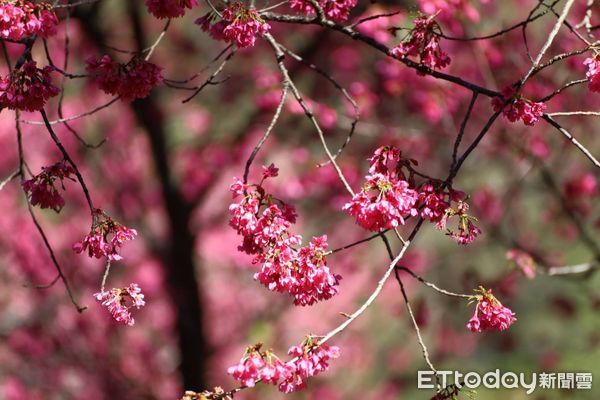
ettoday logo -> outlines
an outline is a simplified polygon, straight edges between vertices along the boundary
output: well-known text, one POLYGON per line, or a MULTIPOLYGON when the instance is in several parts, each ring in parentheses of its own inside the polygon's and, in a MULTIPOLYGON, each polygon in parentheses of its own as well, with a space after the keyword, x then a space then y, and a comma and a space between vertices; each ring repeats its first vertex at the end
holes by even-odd
POLYGON ((435 373, 432 371, 418 371, 418 378, 417 387, 420 389, 429 389, 444 388, 450 385, 454 385, 459 389, 463 387, 470 389, 474 389, 483 387, 490 389, 517 389, 521 388, 525 390, 526 394, 530 395, 537 389, 563 389, 570 390, 575 389, 586 390, 590 390, 592 386, 592 374, 588 372, 534 373, 517 373, 509 371, 504 372, 498 369, 482 374, 475 372, 470 372, 464 373, 457 371, 438 371, 435 373))

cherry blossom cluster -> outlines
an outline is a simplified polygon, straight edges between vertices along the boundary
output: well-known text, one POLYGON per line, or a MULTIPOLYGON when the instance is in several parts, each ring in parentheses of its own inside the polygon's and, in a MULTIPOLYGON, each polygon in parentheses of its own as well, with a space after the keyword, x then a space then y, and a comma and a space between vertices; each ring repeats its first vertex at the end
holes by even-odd
MULTIPOLYGON (((357 5, 357 0, 318 0, 317 2, 324 14, 326 18, 336 22, 343 22, 347 20, 351 11, 357 5)), ((308 0, 290 0, 290 7, 294 10, 301 12, 304 14, 311 16, 316 14, 315 8, 308 0)))
POLYGON ((459 200, 455 208, 450 207, 446 209, 444 215, 436 225, 438 229, 442 230, 446 229, 449 236, 461 245, 467 245, 474 241, 481 232, 481 231, 473 222, 478 220, 476 218, 468 214, 469 206, 466 202, 459 200), (447 224, 448 220, 453 217, 458 217, 458 225, 457 230, 448 229, 447 224))
POLYGON ((141 288, 135 283, 131 283, 127 288, 114 288, 108 291, 100 291, 93 296, 105 306, 116 321, 124 324, 130 326, 134 325, 135 321, 130 310, 134 307, 138 309, 145 305, 144 296, 141 291, 141 288))
POLYGON ((22 65, 20 69, 14 69, 11 73, 4 77, 0 77, 0 107, 14 110, 31 111, 36 111, 41 109, 49 99, 59 94, 59 88, 53 85, 50 74, 54 69, 48 65, 42 69, 38 68, 36 61, 27 61, 22 65))
POLYGON ((356 218, 356 223, 367 230, 376 231, 395 228, 405 224, 405 218, 419 216, 435 224, 438 229, 447 230, 447 234, 460 244, 467 244, 473 241, 481 231, 472 222, 476 219, 467 214, 468 204, 463 201, 465 193, 452 189, 445 189, 442 182, 429 180, 417 186, 415 180, 416 171, 412 167, 418 163, 414 160, 403 158, 400 150, 393 146, 384 146, 377 149, 370 159, 369 174, 360 192, 355 194, 351 200, 343 206, 343 210, 356 218), (454 231, 447 229, 447 221, 454 216, 459 216, 458 230, 454 231), (456 208, 451 207, 452 202, 459 202, 456 208))
POLYGON ((55 34, 58 21, 56 14, 52 10, 52 5, 47 3, 36 3, 20 0, 0 0, 0 39, 20 40, 28 36, 36 35, 47 38, 55 34))
POLYGON ((405 40, 391 50, 391 55, 400 59, 412 56, 418 56, 421 64, 431 69, 442 69, 446 67, 450 64, 451 60, 447 54, 441 50, 439 43, 439 34, 440 28, 438 24, 434 19, 434 16, 420 16, 414 20, 414 28, 410 31, 405 40))
POLYGON ((258 381, 268 384, 278 385, 279 391, 289 393, 300 390, 306 387, 305 379, 326 371, 329 367, 329 360, 338 358, 340 354, 339 348, 335 346, 319 345, 315 343, 314 338, 309 336, 303 342, 300 346, 292 346, 287 353, 294 358, 290 361, 284 363, 270 351, 262 352, 260 349, 262 345, 258 344, 247 349, 245 354, 238 364, 229 368, 228 373, 246 387, 254 387, 258 381))
POLYGON ((254 46, 256 40, 256 36, 270 32, 270 25, 261 18, 256 10, 247 8, 241 2, 236 2, 222 11, 222 19, 227 23, 222 32, 223 39, 228 42, 235 43, 237 47, 242 48, 250 47, 254 46))
POLYGON ((588 66, 588 70, 586 73, 586 77, 589 82, 589 90, 593 92, 600 92, 600 55, 597 55, 592 58, 591 57, 584 60, 584 65, 588 66))
POLYGON ((87 250, 89 257, 101 258, 105 257, 110 261, 117 261, 122 259, 122 256, 118 253, 121 246, 127 241, 133 240, 137 234, 136 230, 125 227, 110 217, 101 209, 94 210, 94 222, 90 233, 81 240, 73 245, 73 250, 79 253, 87 250))
POLYGON ((204 31, 209 33, 214 40, 223 40, 231 43, 235 43, 238 48, 254 47, 256 36, 269 32, 271 27, 259 15, 256 10, 247 8, 242 4, 237 2, 222 11, 222 19, 219 19, 214 12, 210 12, 199 18, 195 22, 204 31))
POLYGON ((502 97, 494 97, 492 100, 494 111, 498 112, 502 110, 503 116, 511 122, 514 122, 521 119, 525 125, 534 126, 543 115, 546 108, 545 103, 539 102, 534 102, 517 94, 514 89, 510 87, 507 87, 502 90, 502 97))
POLYGON ((182 17, 185 13, 187 9, 191 9, 199 4, 197 0, 146 0, 145 2, 149 12, 157 18, 161 19, 182 17))
POLYGON ((343 210, 356 218, 356 223, 366 229, 373 231, 378 231, 382 229, 391 229, 404 224, 407 217, 418 215, 416 207, 418 199, 418 192, 413 189, 408 181, 414 181, 411 174, 408 179, 403 169, 407 168, 411 171, 410 164, 417 161, 404 159, 398 148, 391 146, 384 146, 377 149, 369 160, 370 164, 369 175, 365 176, 366 181, 361 190, 353 196, 352 200, 343 206, 343 210))
POLYGON ((503 331, 509 328, 516 320, 515 313, 500 303, 493 294, 491 290, 481 287, 475 290, 477 294, 473 296, 471 301, 477 301, 475 312, 473 316, 467 324, 467 329, 473 332, 481 332, 485 330, 494 330, 503 331))
POLYGON ((163 79, 160 67, 139 57, 134 57, 128 64, 121 64, 113 61, 109 55, 105 55, 99 58, 89 57, 86 61, 86 70, 105 93, 113 95, 118 95, 123 101, 131 101, 138 99, 147 97, 152 89, 162 83, 163 79))
POLYGON ((404 225, 406 216, 416 216, 418 213, 415 207, 418 199, 418 193, 409 187, 409 183, 404 180, 398 179, 393 176, 379 173, 375 173, 367 176, 366 181, 361 191, 354 196, 350 202, 344 205, 343 209, 356 218, 356 223, 366 229, 373 231, 378 231, 384 229, 393 229, 400 225, 404 225))
POLYGON ((262 263, 261 269, 253 277, 272 291, 286 292, 294 298, 294 304, 303 306, 310 305, 322 300, 326 300, 337 294, 340 276, 332 273, 327 265, 326 256, 327 236, 315 237, 307 246, 301 247, 302 237, 291 232, 290 228, 296 221, 297 214, 293 206, 275 198, 266 192, 262 185, 265 179, 277 176, 278 170, 272 165, 264 170, 261 184, 253 185, 245 184, 237 178, 231 186, 233 199, 240 198, 239 202, 230 205, 229 210, 231 215, 230 224, 244 239, 238 250, 255 256, 253 263, 262 263))
POLYGON ((65 202, 55 186, 55 181, 59 181, 64 191, 63 179, 71 179, 74 172, 73 168, 64 161, 62 161, 47 167, 42 167, 42 172, 28 180, 22 182, 23 189, 27 194, 31 204, 35 206, 39 205, 43 209, 50 208, 58 213, 64 207, 65 202))

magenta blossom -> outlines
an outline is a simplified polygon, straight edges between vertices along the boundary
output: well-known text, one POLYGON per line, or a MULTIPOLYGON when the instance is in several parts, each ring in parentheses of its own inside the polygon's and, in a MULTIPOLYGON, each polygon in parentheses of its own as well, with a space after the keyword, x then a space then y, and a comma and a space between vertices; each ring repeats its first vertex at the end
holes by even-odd
POLYGON ((431 69, 442 69, 448 66, 451 61, 450 57, 442 51, 439 45, 439 38, 440 28, 433 16, 420 16, 413 21, 415 25, 406 40, 402 42, 390 51, 391 55, 400 59, 407 57, 411 57, 418 56, 421 64, 431 69))
POLYGON ((123 226, 107 215, 102 210, 98 209, 95 212, 95 220, 94 225, 90 233, 81 240, 73 245, 73 250, 79 253, 87 250, 89 257, 99 258, 104 257, 111 261, 117 261, 123 258, 118 252, 124 242, 133 240, 137 235, 137 231, 123 226))
POLYGON ((476 218, 467 214, 470 205, 460 199, 455 209, 451 207, 447 208, 444 215, 436 224, 437 229, 443 230, 446 229, 448 235, 460 245, 467 245, 474 241, 482 232, 473 222, 478 220, 476 218), (447 228, 448 220, 454 216, 458 217, 458 226, 457 230, 454 230, 447 228))
POLYGON ((503 116, 511 122, 522 120, 525 125, 532 126, 536 124, 538 120, 542 117, 546 108, 545 103, 532 101, 514 93, 514 89, 507 87, 502 91, 503 97, 494 97, 492 100, 494 111, 499 112, 501 109, 503 116), (505 105, 506 101, 509 103, 505 105))
POLYGON ((36 35, 44 38, 48 38, 56 33, 56 27, 58 23, 58 19, 56 15, 52 10, 52 4, 46 3, 34 3, 22 0, 16 0, 10 1, 2 0, 0 3, 0 39, 21 40, 28 36, 36 35))
POLYGON ((474 292, 479 293, 472 297, 477 303, 474 314, 467 324, 467 329, 473 332, 481 332, 485 330, 494 330, 503 331, 509 328, 516 320, 515 313, 508 308, 502 305, 493 295, 491 290, 486 291, 482 286, 474 292))
POLYGON ((60 90, 52 84, 50 73, 55 70, 49 66, 39 69, 35 61, 28 61, 19 69, 12 70, 12 73, 4 77, 0 77, 0 108, 5 107, 13 110, 32 111, 41 110, 49 99, 59 94, 60 90))
POLYGON ((404 217, 412 216, 416 216, 418 213, 415 206, 418 199, 418 195, 416 191, 410 188, 408 182, 401 180, 397 180, 392 177, 377 173, 366 177, 366 182, 360 192, 355 194, 351 201, 342 208, 356 218, 356 223, 368 230, 376 231, 395 228, 405 223, 404 217))
MULTIPOLYGON (((336 22, 343 22, 347 20, 351 11, 357 5, 357 0, 320 0, 317 2, 323 11, 326 18, 336 22)), ((315 15, 315 8, 308 0, 290 0, 290 8, 310 16, 315 15)))
POLYGON ((293 367, 294 372, 281 382, 278 389, 284 393, 288 393, 300 390, 306 386, 305 379, 319 374, 328 370, 330 360, 339 358, 340 354, 340 349, 336 346, 320 345, 314 342, 313 337, 309 337, 299 346, 293 346, 288 350, 288 354, 295 358, 287 364, 294 366, 293 367))
MULTIPOLYGON (((316 237, 306 246, 302 247, 302 236, 293 233, 291 229, 297 217, 294 207, 268 194, 261 184, 257 185, 245 184, 236 178, 230 188, 234 199, 241 198, 239 202, 231 204, 229 208, 231 217, 230 224, 242 238, 242 244, 237 248, 243 252, 255 256, 253 263, 262 264, 261 269, 253 275, 255 279, 272 291, 288 294, 294 298, 294 304, 305 306, 331 298, 338 293, 340 276, 331 272, 327 264, 326 258, 327 236, 316 237)), ((263 180, 278 175, 278 169, 272 164, 268 167, 263 167, 263 180)))
POLYGON ((161 19, 182 17, 185 13, 187 9, 191 9, 199 4, 197 0, 146 0, 145 2, 149 12, 157 18, 161 19))
POLYGON ((590 58, 585 59, 584 64, 588 67, 588 71, 586 73, 586 77, 589 82, 588 86, 590 91, 595 92, 600 92, 600 56, 597 56, 590 58))
POLYGON ((263 20, 259 15, 256 10, 246 8, 241 2, 236 2, 229 7, 222 11, 222 19, 227 22, 227 26, 223 30, 223 37, 225 41, 235 43, 240 48, 252 47, 255 44, 256 36, 270 32, 270 25, 263 20))
POLYGON ((227 372, 244 386, 249 387, 254 387, 258 381, 265 383, 277 385, 282 379, 287 379, 294 371, 293 366, 282 362, 270 351, 260 352, 261 344, 256 345, 248 348, 244 356, 237 365, 228 368, 227 372))
POLYGON ((127 288, 114 288, 109 291, 102 291, 94 294, 94 297, 106 307, 116 321, 124 324, 130 326, 134 325, 135 321, 131 314, 130 310, 133 306, 138 309, 145 305, 144 296, 141 291, 141 288, 135 283, 131 283, 127 288))
POLYGON ((64 191, 63 179, 71 179, 74 172, 73 168, 64 161, 61 161, 53 165, 46 167, 42 167, 42 172, 28 180, 22 182, 23 189, 28 195, 31 205, 35 206, 39 205, 43 209, 49 208, 59 213, 64 206, 65 202, 55 186, 55 182, 59 181, 64 191))
POLYGON ((152 63, 139 58, 133 58, 128 64, 119 64, 112 60, 110 56, 106 55, 100 58, 91 57, 86 60, 86 71, 91 74, 94 80, 105 93, 120 96, 122 100, 129 102, 138 99, 147 97, 152 89, 162 83, 163 79, 161 68, 152 63))

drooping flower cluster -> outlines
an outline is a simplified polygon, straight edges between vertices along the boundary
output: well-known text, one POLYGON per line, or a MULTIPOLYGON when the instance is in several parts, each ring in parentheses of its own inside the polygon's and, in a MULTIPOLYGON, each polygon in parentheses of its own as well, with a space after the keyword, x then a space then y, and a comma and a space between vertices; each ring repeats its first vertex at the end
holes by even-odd
POLYGON ((478 220, 476 218, 468 214, 469 206, 466 202, 459 200, 455 209, 451 207, 447 208, 441 220, 435 225, 438 229, 442 230, 446 229, 449 236, 461 245, 467 245, 474 241, 481 231, 473 222, 478 220), (449 218, 458 217, 458 226, 457 230, 454 230, 447 228, 447 223, 449 218))
POLYGON ((98 258, 105 257, 110 261, 117 261, 122 259, 122 256, 118 253, 124 242, 133 240, 137 234, 136 230, 125 227, 110 217, 100 209, 96 209, 94 213, 94 223, 91 232, 80 241, 73 245, 73 250, 79 253, 87 250, 89 257, 93 257, 98 258))
POLYGON ((254 46, 257 35, 268 33, 270 30, 270 25, 261 18, 255 9, 246 8, 241 2, 236 2, 222 11, 222 18, 227 24, 223 29, 222 34, 224 40, 231 43, 235 43, 237 47, 242 48, 250 47, 254 46))
POLYGON ((36 35, 47 38, 55 34, 58 21, 56 14, 52 10, 52 5, 47 3, 34 3, 29 1, 19 0, 0 0, 0 39, 20 40, 28 36, 36 35))
POLYGON ((262 182, 257 185, 245 184, 236 178, 231 187, 234 199, 240 197, 240 202, 231 204, 229 208, 231 216, 230 224, 244 239, 238 249, 255 257, 253 262, 262 264, 261 270, 253 277, 272 291, 285 292, 294 297, 294 304, 304 306, 328 299, 337 294, 340 276, 332 273, 327 265, 326 258, 327 236, 315 237, 307 246, 301 247, 302 237, 292 233, 290 229, 297 216, 293 207, 267 193, 262 185, 265 179, 277 176, 277 169, 273 166, 264 169, 262 182))
POLYGON ((411 188, 406 176, 403 169, 416 161, 403 159, 400 152, 396 147, 379 147, 370 159, 369 175, 365 177, 366 181, 360 192, 354 195, 351 201, 344 205, 343 209, 356 218, 356 223, 366 229, 373 231, 378 231, 382 229, 391 229, 404 224, 407 217, 418 215, 416 205, 418 198, 418 193, 411 188))
POLYGON ((477 301, 475 312, 473 316, 467 324, 467 329, 473 332, 481 332, 485 330, 494 330, 503 331, 509 328, 516 320, 515 313, 508 308, 502 305, 495 297, 490 290, 481 287, 474 292, 478 293, 472 297, 472 301, 477 301))
POLYGON ((86 61, 86 70, 105 93, 113 95, 118 95, 123 101, 131 101, 138 99, 147 97, 152 89, 162 83, 163 79, 160 67, 139 57, 134 57, 131 61, 126 64, 120 64, 112 60, 110 56, 106 55, 100 58, 90 57, 86 61))
POLYGON ((539 102, 534 102, 517 94, 514 89, 510 87, 507 87, 502 90, 502 97, 494 97, 492 100, 494 111, 499 112, 501 109, 503 116, 511 122, 522 120, 525 125, 531 126, 535 125, 542 116, 546 108, 545 103, 539 102), (508 102, 506 106, 504 105, 508 102))
POLYGON ((63 179, 71 179, 74 172, 73 168, 64 161, 61 161, 53 165, 46 167, 42 167, 42 172, 28 180, 22 181, 22 186, 30 201, 31 205, 35 206, 39 205, 43 209, 50 208, 58 213, 63 208, 65 201, 58 191, 54 184, 58 179, 64 191, 63 179))
POLYGON ((399 59, 412 56, 418 56, 421 64, 431 69, 442 69, 446 67, 450 64, 451 60, 447 54, 441 50, 439 43, 439 38, 440 28, 433 16, 420 16, 413 21, 415 25, 408 35, 406 39, 391 50, 391 55, 399 59))
POLYGON ((344 205, 343 209, 356 218, 356 223, 366 229, 373 231, 392 229, 404 224, 406 218, 417 216, 436 224, 437 229, 445 230, 448 218, 455 216, 459 217, 458 231, 447 230, 447 234, 460 244, 467 244, 473 241, 481 231, 473 223, 476 219, 466 214, 468 206, 463 200, 466 193, 445 187, 442 181, 429 180, 417 185, 415 177, 417 173, 413 167, 417 165, 416 160, 403 158, 400 150, 393 146, 382 146, 376 150, 370 160, 370 168, 361 192, 354 195, 351 201, 344 205), (451 207, 452 202, 459 202, 456 208, 451 207))
POLYGON ((257 345, 247 348, 244 356, 237 365, 228 368, 227 372, 244 386, 249 387, 254 387, 259 381, 276 385, 280 381, 293 373, 293 366, 282 362, 273 352, 269 351, 262 352, 260 349, 262 345, 258 343, 257 345))
POLYGON ((433 223, 438 223, 444 217, 446 210, 450 207, 450 203, 446 199, 446 193, 442 190, 436 189, 435 185, 429 182, 427 182, 420 187, 418 198, 418 209, 419 207, 421 217, 428 220, 433 223))
MULTIPOLYGON (((326 18, 336 22, 343 22, 347 20, 351 11, 357 5, 357 0, 318 0, 317 2, 323 11, 326 18)), ((313 6, 308 0, 290 0, 290 7, 294 10, 301 12, 304 14, 311 16, 316 14, 315 8, 313 6)))
POLYGON ((141 288, 135 283, 131 283, 127 288, 114 288, 108 291, 102 291, 94 294, 94 297, 106 307, 116 321, 124 324, 130 326, 134 325, 135 321, 130 311, 132 307, 138 309, 145 305, 144 296, 141 291, 141 288))
POLYGON ((259 15, 256 10, 247 8, 242 3, 236 2, 222 11, 222 19, 219 19, 212 11, 197 19, 194 23, 200 26, 202 30, 209 33, 214 40, 223 40, 227 42, 235 43, 238 48, 243 48, 255 46, 256 36, 269 32, 271 27, 259 15))
POLYGON ((146 0, 145 2, 149 12, 157 18, 161 19, 182 17, 185 13, 187 9, 191 9, 199 4, 197 0, 146 0))
POLYGON ((0 107, 14 110, 31 111, 36 111, 43 108, 48 99, 55 96, 60 92, 59 88, 52 84, 50 73, 53 71, 53 67, 47 66, 42 69, 38 68, 35 61, 28 61, 22 65, 20 69, 14 69, 11 73, 4 77, 0 77, 0 107))
POLYGON ((416 216, 418 213, 415 207, 418 197, 417 192, 409 187, 409 183, 404 180, 398 179, 391 175, 386 175, 379 173, 366 176, 366 182, 363 186, 362 190, 353 197, 351 201, 342 208, 356 218, 356 223, 369 230, 376 231, 395 228, 405 223, 404 217, 412 216, 416 216))
POLYGON ((600 92, 600 56, 596 55, 595 57, 585 59, 584 64, 588 67, 588 71, 586 73, 586 77, 589 82, 588 86, 590 91, 595 92, 600 92))
POLYGON ((339 348, 335 346, 319 345, 309 335, 300 346, 292 346, 287 353, 294 358, 290 361, 284 363, 270 351, 261 352, 261 343, 248 348, 244 356, 238 364, 229 368, 228 373, 245 387, 254 387, 259 381, 264 383, 278 385, 280 392, 289 393, 300 390, 306 387, 305 379, 326 371, 329 367, 329 360, 338 358, 340 354, 339 348))

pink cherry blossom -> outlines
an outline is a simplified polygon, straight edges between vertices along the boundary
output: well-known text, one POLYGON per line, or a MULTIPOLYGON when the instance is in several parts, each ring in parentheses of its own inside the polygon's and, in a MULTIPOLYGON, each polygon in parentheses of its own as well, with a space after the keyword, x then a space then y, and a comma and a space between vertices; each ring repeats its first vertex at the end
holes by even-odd
POLYGON ((266 33, 270 31, 270 25, 263 20, 259 15, 256 10, 246 8, 241 2, 237 2, 222 11, 222 18, 227 24, 222 31, 223 39, 228 42, 235 43, 240 48, 253 47, 257 36, 266 33))
POLYGON ((49 208, 54 210, 58 213, 63 207, 65 202, 54 184, 58 180, 64 190, 63 179, 71 179, 74 172, 73 168, 64 161, 61 161, 48 167, 42 167, 42 172, 28 180, 22 181, 22 187, 27 194, 32 205, 35 206, 39 205, 41 209, 49 208))
POLYGON ((187 9, 191 9, 199 4, 197 0, 146 0, 145 2, 149 12, 158 19, 173 18, 177 18, 183 16, 187 9))
POLYGON ((588 67, 588 71, 586 73, 586 77, 589 82, 588 86, 590 91, 595 92, 600 92, 600 56, 596 56, 592 58, 586 58, 583 63, 588 67))
POLYGON ((467 324, 467 329, 473 332, 481 332, 487 330, 494 330, 503 331, 509 328, 516 320, 515 314, 508 308, 502 305, 493 295, 491 290, 486 291, 482 286, 475 293, 479 293, 472 297, 477 303, 474 314, 467 324))
POLYGON ((132 327, 135 322, 130 310, 133 306, 138 309, 145 305, 144 295, 142 294, 141 289, 137 283, 131 283, 127 288, 114 288, 108 291, 102 291, 94 294, 94 297, 106 307, 116 321, 132 327))
MULTIPOLYGON (((357 5, 357 0, 319 0, 318 3, 323 11, 326 18, 336 22, 343 22, 347 20, 351 11, 357 5)), ((289 7, 304 14, 311 16, 316 14, 315 9, 309 1, 305 0, 291 0, 289 7)))
POLYGON ((501 110, 504 117, 508 119, 510 122, 514 122, 521 119, 525 125, 532 126, 536 124, 538 120, 542 117, 546 108, 545 104, 541 102, 534 102, 514 93, 514 89, 507 87, 502 91, 503 97, 494 97, 492 100, 493 109, 497 112, 501 110), (508 100, 508 105, 504 105, 508 100))
POLYGON ((378 231, 382 229, 391 229, 396 227, 405 223, 405 218, 411 216, 416 216, 418 212, 415 206, 418 199, 418 195, 416 191, 410 188, 408 182, 378 173, 366 177, 366 182, 360 192, 355 194, 351 201, 342 208, 356 219, 356 223, 366 229, 373 231, 378 231))
POLYGON ((326 236, 313 238, 309 245, 296 251, 290 245, 275 246, 273 251, 269 252, 267 259, 260 272, 255 274, 255 278, 271 290, 288 293, 294 297, 294 304, 304 306, 313 304, 319 301, 326 300, 337 294, 340 276, 331 273, 325 258, 325 251, 327 247, 326 236))
MULTIPOLYGON (((293 233, 291 229, 297 218, 295 209, 283 201, 275 200, 273 196, 267 193, 262 185, 253 185, 245 184, 236 178, 230 188, 234 199, 241 197, 239 202, 231 204, 229 208, 231 217, 230 224, 242 238, 242 244, 237 248, 243 252, 255 256, 253 262, 262 265, 259 271, 254 274, 255 279, 272 291, 288 294, 293 297, 295 305, 307 306, 330 298, 337 294, 340 276, 331 272, 327 264, 325 251, 328 245, 326 236, 316 237, 306 246, 302 247, 302 236, 293 233)), ((278 169, 272 164, 268 167, 263 167, 263 180, 278 175, 278 169)))
POLYGON ((261 354, 256 351, 252 351, 249 355, 245 356, 237 365, 228 368, 227 373, 233 376, 233 378, 239 381, 243 386, 250 387, 255 387, 256 382, 260 380, 261 371, 266 365, 261 354))
POLYGON ((21 40, 25 37, 35 35, 47 38, 55 34, 58 21, 56 14, 52 10, 52 5, 48 3, 34 3, 22 0, 8 1, 0 1, 0 39, 21 40))
POLYGON ((472 222, 477 220, 468 214, 469 206, 466 202, 459 200, 455 209, 451 207, 447 208, 442 218, 436 224, 437 229, 443 230, 446 229, 449 236, 461 245, 466 245, 471 243, 483 232, 472 222), (450 229, 447 227, 449 218, 458 217, 458 226, 457 230, 450 229))
POLYGON ((93 78, 102 90, 108 94, 120 96, 122 100, 129 102, 138 99, 147 97, 152 89, 162 83, 163 79, 161 68, 154 64, 139 58, 133 58, 128 64, 119 64, 112 60, 110 56, 105 55, 100 58, 91 57, 86 60, 86 70, 93 78))
POLYGON ((420 188, 418 198, 418 207, 421 217, 427 219, 431 222, 436 223, 442 219, 446 211, 451 205, 445 200, 446 196, 444 192, 439 190, 436 190, 433 184, 428 182, 420 188))
POLYGON ((263 167, 263 179, 266 179, 272 177, 277 177, 278 175, 279 170, 274 164, 270 164, 268 167, 264 166, 263 167))
POLYGON ((89 257, 101 258, 104 257, 111 261, 117 261, 123 258, 118 252, 123 244, 127 241, 133 240, 137 235, 137 231, 123 226, 107 215, 102 210, 98 209, 95 212, 95 220, 91 232, 80 241, 73 245, 73 250, 79 254, 87 250, 89 257))
POLYGON ((52 84, 50 74, 54 69, 49 66, 39 69, 35 61, 27 61, 18 69, 13 70, 12 73, 4 77, 0 77, 0 107, 4 107, 15 110, 30 111, 36 111, 44 107, 49 98, 56 96, 60 92, 58 88, 52 84))
POLYGON ((339 358, 340 354, 340 350, 337 346, 319 345, 313 342, 313 338, 308 337, 301 346, 293 346, 288 350, 288 354, 295 358, 287 364, 293 365, 293 373, 281 382, 279 386, 279 390, 285 393, 289 393, 300 390, 306 386, 305 379, 319 374, 328 370, 330 360, 339 358))
POLYGON ((451 61, 450 57, 442 51, 439 45, 439 26, 433 17, 425 16, 420 16, 413 21, 415 25, 407 39, 399 44, 390 51, 391 55, 400 59, 407 57, 411 57, 418 56, 420 63, 429 68, 434 69, 442 69, 448 66, 451 61))

